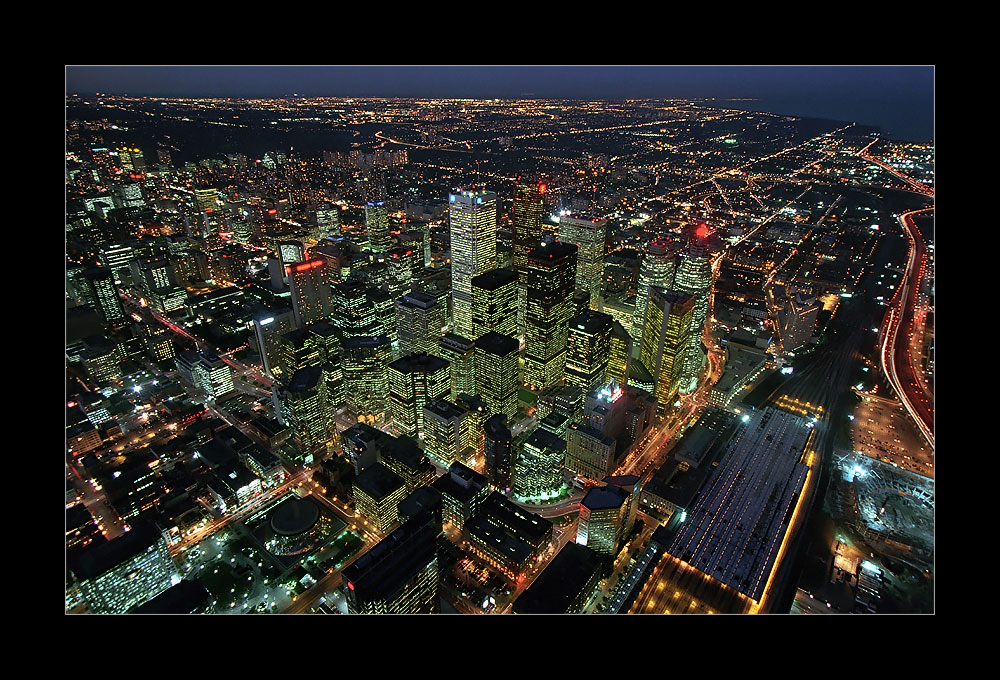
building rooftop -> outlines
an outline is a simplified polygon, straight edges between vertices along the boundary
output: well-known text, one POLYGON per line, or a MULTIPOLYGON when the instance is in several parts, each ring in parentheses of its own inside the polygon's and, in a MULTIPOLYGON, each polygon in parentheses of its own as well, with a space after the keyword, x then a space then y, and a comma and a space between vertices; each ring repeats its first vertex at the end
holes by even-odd
POLYGON ((210 594, 204 585, 196 579, 182 581, 164 591, 151 600, 135 609, 132 613, 137 614, 190 614, 202 611, 209 600, 210 594))
POLYGON ((68 566, 79 580, 83 580, 95 578, 147 550, 161 538, 161 534, 151 524, 140 522, 133 525, 132 530, 113 540, 102 543, 98 542, 80 550, 69 552, 67 558, 68 566))
POLYGON ((512 269, 492 269, 472 278, 471 283, 473 287, 489 290, 496 290, 504 286, 512 284, 516 284, 518 277, 516 272, 512 269))
POLYGON ((371 498, 377 501, 384 499, 404 485, 403 479, 380 463, 366 469, 355 478, 353 483, 356 489, 361 490, 371 498))
POLYGON ((519 348, 519 342, 514 338, 498 333, 494 331, 490 331, 481 336, 475 341, 475 348, 499 356, 507 356, 517 353, 519 348))
POLYGON ((601 556, 593 550, 573 542, 568 542, 531 586, 523 592, 514 603, 513 612, 520 614, 554 614, 565 613, 601 567, 601 556))
POLYGON ((275 533, 282 536, 294 536, 307 532, 315 525, 319 518, 319 506, 309 498, 290 498, 278 506, 270 515, 270 526, 275 533))
POLYGON ((605 487, 593 487, 588 490, 581 504, 592 511, 597 510, 620 508, 628 498, 628 494, 618 487, 612 486, 605 487))

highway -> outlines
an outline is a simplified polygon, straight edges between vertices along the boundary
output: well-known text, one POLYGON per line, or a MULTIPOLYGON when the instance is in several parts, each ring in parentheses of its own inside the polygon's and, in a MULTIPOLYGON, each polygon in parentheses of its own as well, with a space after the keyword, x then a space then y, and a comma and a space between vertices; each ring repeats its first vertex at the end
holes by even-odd
POLYGON ((876 139, 858 152, 858 156, 881 167, 905 182, 917 192, 932 197, 934 196, 934 189, 928 186, 916 181, 888 165, 869 155, 868 150, 871 146, 880 141, 876 139))
POLYGON ((910 341, 915 329, 914 314, 925 257, 925 247, 923 239, 912 218, 913 215, 933 211, 933 207, 902 213, 898 219, 910 243, 907 264, 903 278, 892 299, 880 330, 880 361, 882 370, 906 410, 931 448, 934 449, 933 414, 933 395, 929 396, 916 376, 910 350, 910 341), (902 329, 903 341, 897 343, 902 329))

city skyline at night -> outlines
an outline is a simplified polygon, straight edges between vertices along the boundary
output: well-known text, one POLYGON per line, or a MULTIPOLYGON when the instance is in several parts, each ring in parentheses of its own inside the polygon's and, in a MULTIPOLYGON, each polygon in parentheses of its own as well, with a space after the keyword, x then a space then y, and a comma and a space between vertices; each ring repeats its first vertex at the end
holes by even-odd
POLYGON ((66 613, 299 614, 728 614, 933 613, 935 609, 935 227, 934 66, 66 66, 65 118, 66 613))

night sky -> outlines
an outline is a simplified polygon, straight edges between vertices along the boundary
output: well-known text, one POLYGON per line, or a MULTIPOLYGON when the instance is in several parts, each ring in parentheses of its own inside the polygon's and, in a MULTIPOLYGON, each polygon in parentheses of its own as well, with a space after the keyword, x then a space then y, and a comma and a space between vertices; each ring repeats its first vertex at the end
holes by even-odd
POLYGON ((521 97, 599 99, 693 97, 754 98, 760 102, 741 102, 738 107, 784 114, 847 120, 877 126, 893 137, 927 142, 933 138, 934 112, 934 67, 757 67, 575 66, 561 67, 495 66, 247 67, 126 67, 69 66, 66 70, 67 94, 103 93, 160 96, 274 96, 291 95, 504 98, 521 97))

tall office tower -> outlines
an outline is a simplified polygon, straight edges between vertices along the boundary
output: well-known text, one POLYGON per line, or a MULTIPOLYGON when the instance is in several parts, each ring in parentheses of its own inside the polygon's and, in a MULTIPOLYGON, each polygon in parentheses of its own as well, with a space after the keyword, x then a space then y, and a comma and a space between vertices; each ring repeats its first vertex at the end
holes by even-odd
POLYGON ((115 283, 119 285, 131 283, 129 266, 131 261, 139 256, 135 249, 131 245, 123 244, 114 244, 101 247, 99 253, 99 259, 102 266, 110 269, 113 271, 115 283))
POLYGON ((67 566, 79 584, 80 590, 92 613, 124 614, 145 603, 181 580, 163 535, 151 525, 141 522, 121 537, 72 550, 67 553, 67 566))
POLYGON ((451 383, 449 362, 436 356, 421 353, 408 355, 388 364, 388 400, 390 413, 398 431, 407 437, 422 438, 423 432, 423 408, 428 402, 446 398, 450 395, 451 383))
POLYGON ((530 251, 540 246, 542 241, 542 227, 545 204, 544 195, 547 189, 545 181, 523 180, 519 176, 514 191, 512 215, 513 247, 514 268, 519 272, 524 271, 527 266, 528 255, 530 251))
POLYGON ((268 309, 254 315, 253 321, 255 345, 262 362, 265 373, 272 378, 280 376, 279 359, 281 336, 295 328, 294 312, 290 309, 284 309, 268 309))
POLYGON ((472 316, 473 326, 477 337, 491 331, 504 335, 517 338, 517 286, 518 280, 517 273, 511 269, 492 269, 472 279, 472 316))
POLYGON ((512 422, 517 412, 518 402, 517 398, 519 366, 519 342, 513 337, 490 331, 478 339, 475 344, 475 376, 477 392, 487 403, 491 413, 504 413, 512 422))
POLYGON ((610 379, 614 379, 618 384, 625 385, 627 381, 632 352, 632 338, 628 331, 617 321, 613 321, 609 343, 608 364, 606 376, 610 379))
POLYGON ((376 455, 379 463, 391 470, 403 480, 408 494, 419 488, 432 483, 437 476, 437 471, 424 453, 413 439, 403 436, 397 438, 386 436, 377 449, 376 455))
POLYGON ((598 310, 604 276, 604 262, 607 219, 595 216, 564 216, 560 218, 558 230, 560 241, 578 245, 577 267, 575 277, 575 291, 582 293, 588 293, 590 309, 598 310))
POLYGON ((298 328, 328 316, 334 312, 333 293, 333 277, 324 259, 315 259, 286 267, 286 271, 289 277, 293 310, 298 328))
POLYGON ((279 257, 279 262, 281 267, 283 283, 289 286, 289 265, 294 265, 303 262, 307 260, 304 244, 300 241, 291 240, 287 241, 280 241, 277 248, 279 257))
POLYGON ((378 335, 388 337, 392 346, 393 358, 399 358, 398 339, 398 331, 395 313, 395 298, 381 288, 369 287, 366 291, 368 305, 372 313, 375 325, 370 335, 378 335))
POLYGON ((474 450, 475 456, 469 460, 478 463, 480 454, 484 452, 484 431, 485 423, 491 412, 487 403, 480 395, 460 394, 455 401, 456 406, 465 411, 469 415, 468 446, 474 450))
POLYGON ((374 424, 384 417, 386 407, 387 385, 387 367, 392 358, 391 340, 383 336, 344 338, 342 349, 342 365, 347 404, 359 421, 374 424))
POLYGON ((174 357, 176 353, 173 343, 171 332, 165 327, 158 324, 156 325, 143 324, 139 327, 139 333, 147 356, 154 361, 165 361, 174 357))
POLYGON ((778 318, 779 335, 781 350, 786 353, 793 352, 807 343, 811 338, 820 306, 815 297, 800 292, 795 295, 779 313, 778 318))
POLYGON ((342 350, 338 331, 329 321, 320 321, 306 327, 309 337, 307 343, 318 350, 325 381, 327 385, 328 400, 331 410, 335 410, 344 404, 346 400, 342 363, 342 350))
POLYGON ((90 268, 84 272, 84 277, 90 297, 96 304, 97 310, 104 321, 110 324, 116 324, 125 321, 125 314, 115 283, 113 271, 106 267, 90 268))
POLYGON ((673 289, 693 296, 695 303, 691 323, 691 338, 687 346, 679 391, 686 393, 696 388, 698 374, 705 361, 705 353, 702 348, 702 335, 706 325, 713 281, 713 272, 709 249, 711 232, 708 226, 702 224, 689 230, 688 247, 676 272, 673 289))
POLYGON ((165 148, 158 148, 157 151, 157 157, 160 164, 169 168, 172 164, 172 159, 171 154, 169 149, 165 148))
POLYGON ((564 484, 562 469, 566 451, 566 444, 565 440, 550 432, 539 428, 534 431, 523 444, 515 460, 513 476, 513 491, 516 499, 524 502, 546 500, 556 497, 563 490, 564 484))
POLYGON ((633 349, 639 349, 644 331, 649 297, 649 289, 654 286, 670 289, 673 283, 675 268, 675 251, 670 241, 661 237, 655 239, 648 244, 640 266, 632 328, 633 349))
POLYGON ((613 322, 611 316, 592 310, 587 311, 569 320, 568 329, 566 363, 566 378, 567 384, 579 386, 587 393, 606 383, 606 376, 610 355, 610 344, 613 322))
POLYGON ((411 292, 396 300, 395 307, 400 356, 423 352, 439 354, 438 345, 446 321, 444 308, 432 297, 419 292, 411 292))
POLYGON ((564 375, 568 326, 572 304, 573 285, 576 268, 577 245, 555 242, 534 249, 529 253, 526 274, 527 282, 526 337, 524 382, 533 389, 542 391, 561 381, 564 375))
POLYGON ((617 442, 615 438, 606 434, 599 429, 583 422, 576 422, 569 425, 566 434, 566 454, 565 467, 575 474, 593 480, 601 479, 612 470, 618 457, 617 442))
POLYGON ((506 415, 502 413, 496 413, 486 420, 484 427, 484 447, 487 476, 495 488, 502 490, 509 490, 512 481, 513 447, 513 436, 507 425, 508 420, 506 415))
POLYGON ((451 254, 453 326, 455 333, 472 339, 478 335, 472 320, 472 279, 496 267, 497 197, 493 192, 456 189, 449 197, 449 217, 451 240, 450 250, 451 254))
POLYGON ((545 197, 546 185, 543 181, 523 180, 519 177, 515 186, 512 213, 512 232, 513 266, 518 275, 518 337, 525 334, 525 310, 527 306, 527 281, 526 277, 528 253, 541 245, 543 216, 545 209, 545 197))
POLYGON ((475 456, 475 451, 471 444, 472 438, 470 414, 450 401, 442 399, 430 402, 424 406, 423 415, 426 453, 440 464, 448 466, 457 461, 465 464, 470 463, 475 456))
POLYGON ((430 511, 422 511, 412 517, 343 570, 344 589, 349 613, 398 614, 428 614, 441 612, 438 590, 439 577, 436 550, 436 539, 439 532, 431 520, 430 511))
POLYGON ((333 426, 332 411, 329 407, 326 386, 320 366, 309 366, 295 372, 285 384, 274 384, 279 396, 281 422, 292 429, 294 442, 302 461, 307 465, 326 457, 328 442, 332 441, 333 426))
POLYGON ((611 556, 615 554, 618 543, 624 534, 629 512, 629 494, 621 488, 614 486, 590 488, 580 505, 579 524, 576 539, 576 543, 587 547, 601 554, 611 556))
POLYGON ((316 211, 316 218, 318 230, 318 237, 320 241, 329 238, 339 238, 341 235, 340 210, 338 206, 324 206, 316 211))
POLYGON ((390 469, 379 463, 366 469, 356 477, 353 483, 353 493, 358 513, 365 519, 370 522, 377 531, 385 533, 398 519, 398 504, 407 494, 405 482, 390 469))
POLYGON ((456 399, 458 395, 463 393, 472 394, 476 393, 475 368, 475 343, 452 333, 447 333, 438 342, 436 354, 448 360, 451 364, 452 378, 452 399, 456 399))
POLYGON ((429 234, 429 224, 424 224, 422 229, 413 229, 400 232, 399 239, 400 246, 413 251, 419 255, 419 261, 422 268, 431 266, 431 254, 429 234))
POLYGON ((207 353, 202 355, 194 367, 192 374, 194 385, 202 390, 210 400, 217 400, 234 392, 235 388, 232 375, 232 368, 215 353, 207 353))
POLYGON ((390 296, 395 299, 412 291, 414 274, 418 273, 417 264, 422 270, 422 263, 418 259, 421 255, 412 249, 402 248, 393 248, 385 254, 389 275, 387 284, 390 296))
POLYGON ((155 291, 160 291, 176 286, 173 269, 165 258, 158 259, 133 259, 129 264, 132 280, 136 288, 144 295, 148 295, 155 291))
POLYGON ((333 307, 332 314, 333 322, 340 332, 343 339, 380 335, 376 331, 377 326, 374 311, 368 301, 367 291, 368 287, 364 282, 354 279, 349 280, 333 285, 333 307))
POLYGON ((218 208, 218 191, 213 188, 202 188, 194 190, 195 201, 197 210, 202 213, 208 210, 214 210, 218 208))
POLYGON ((388 208, 383 200, 366 202, 365 211, 366 227, 371 251, 377 253, 384 253, 391 249, 393 244, 388 219, 388 208))
POLYGON ((645 328, 640 349, 640 361, 653 377, 656 398, 661 411, 671 405, 682 381, 685 355, 688 343, 691 339, 691 331, 695 300, 692 295, 653 286, 650 292, 645 328))

